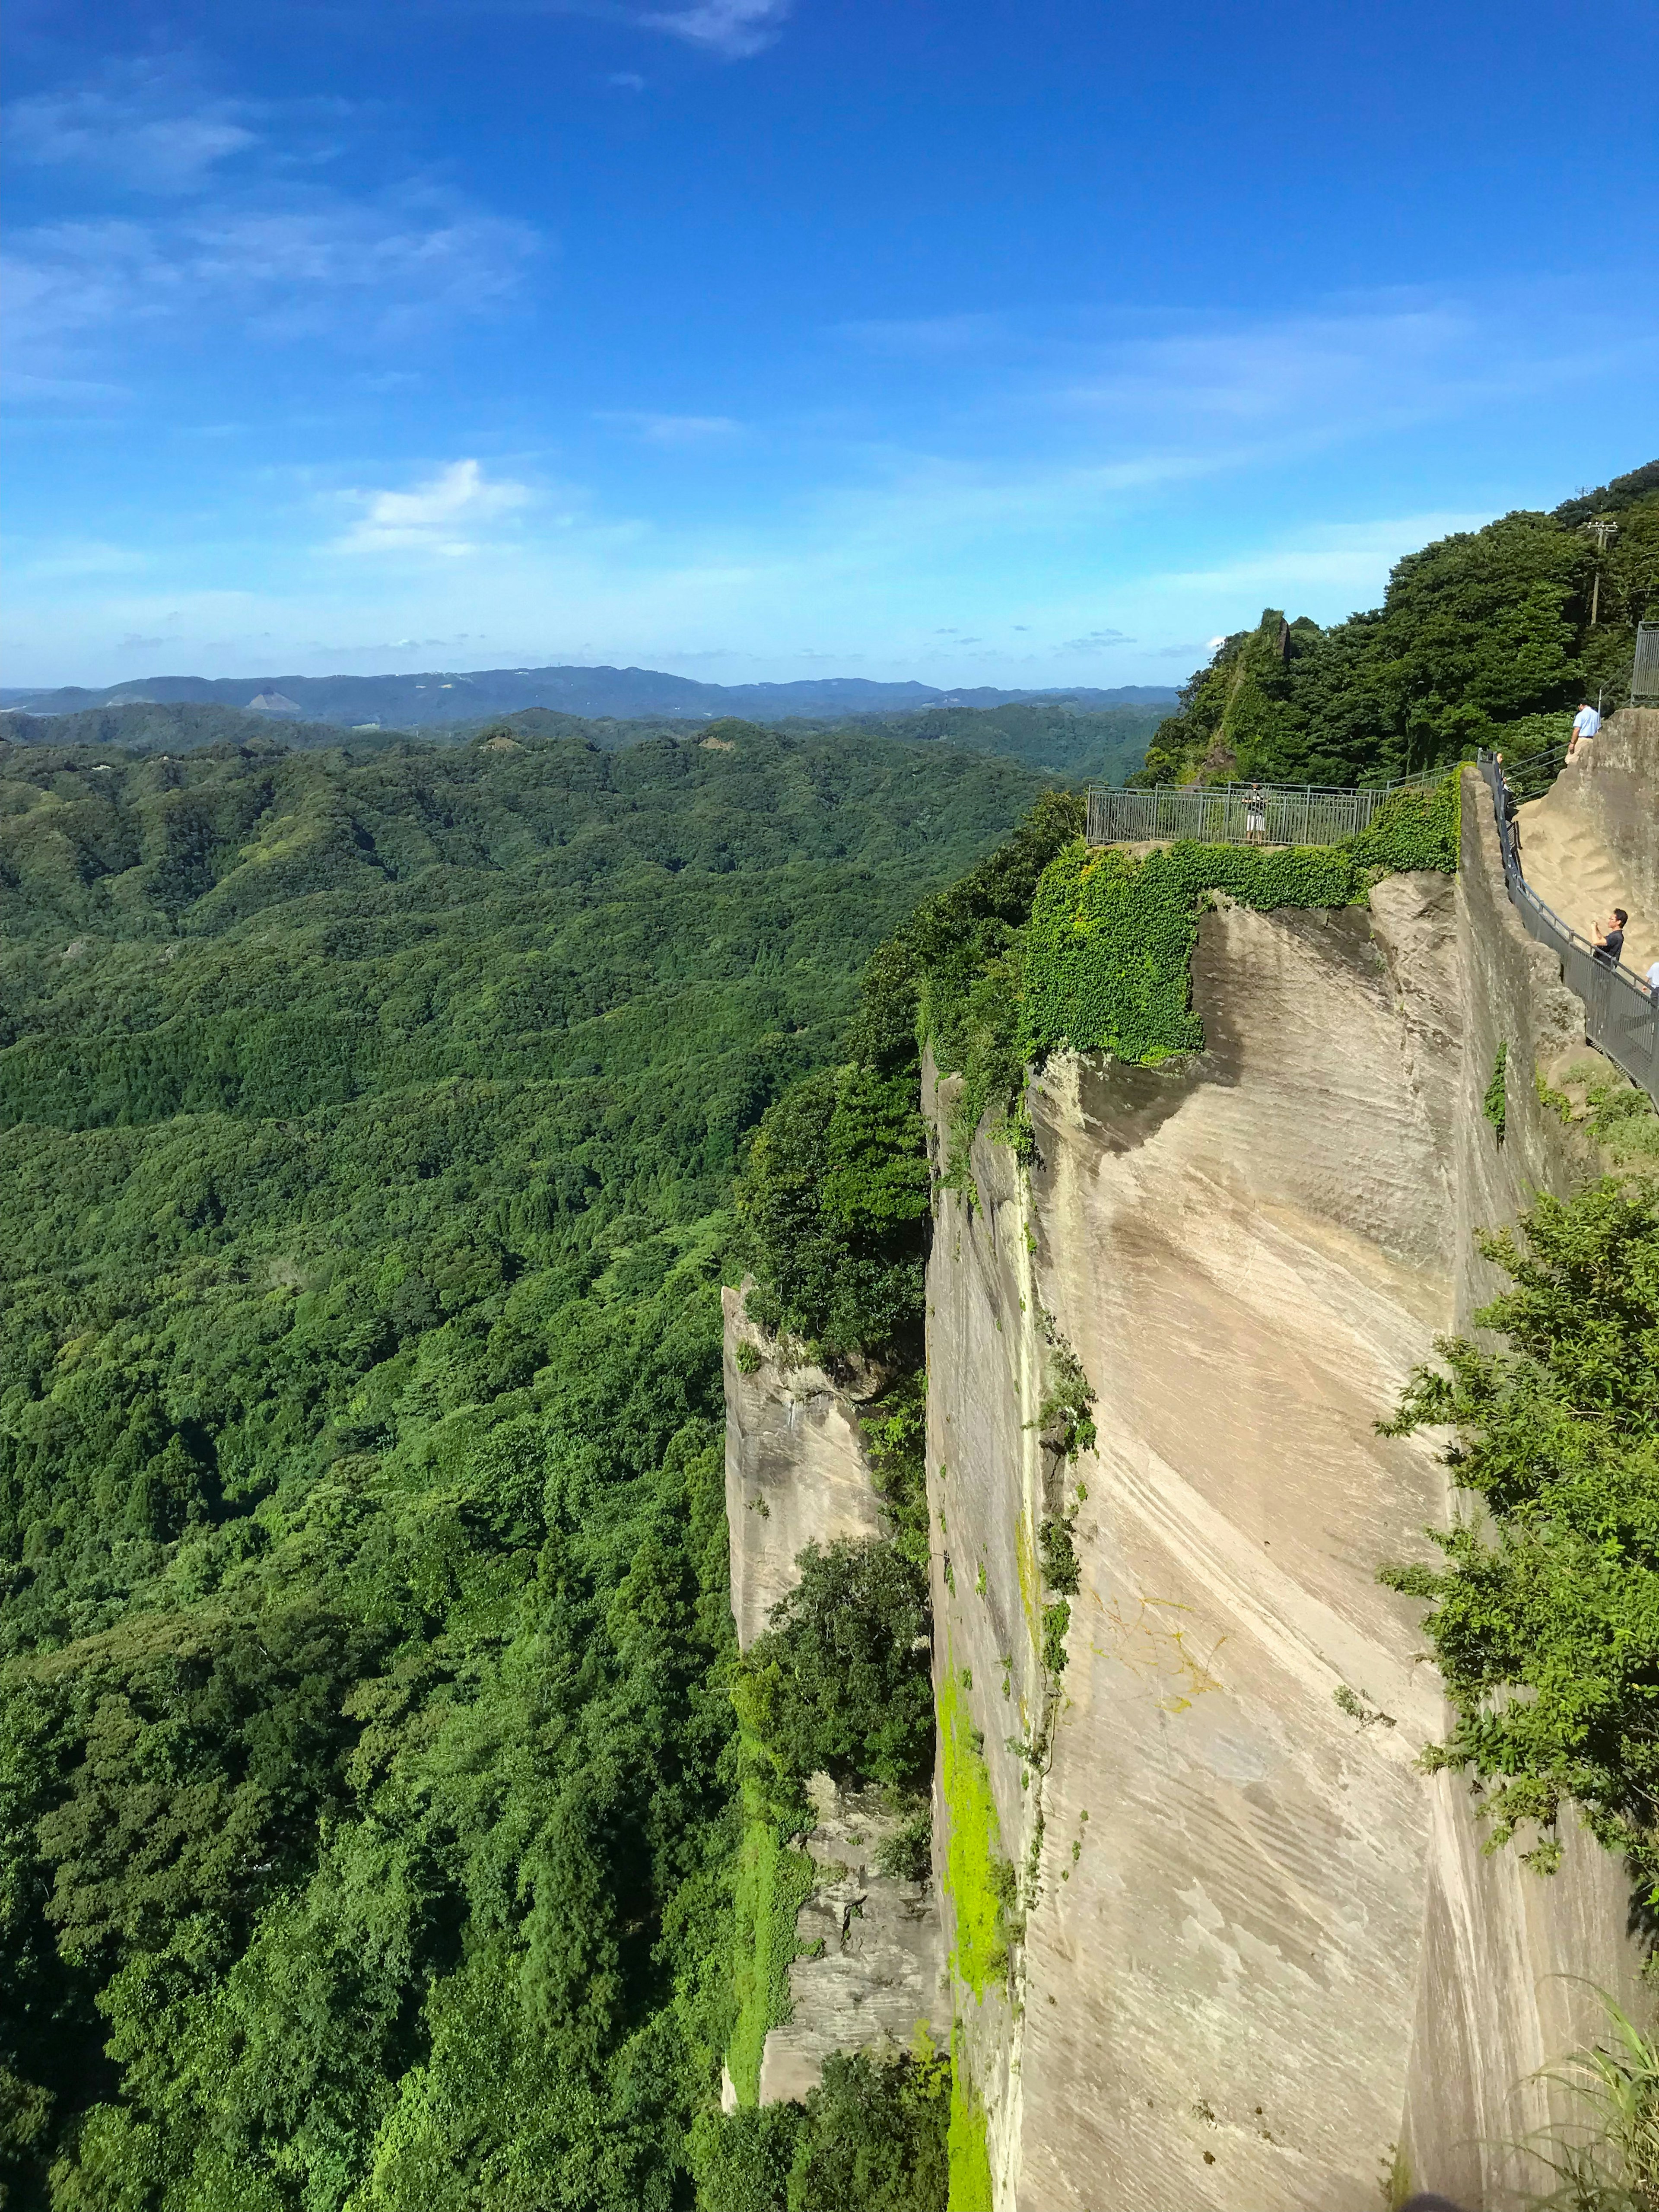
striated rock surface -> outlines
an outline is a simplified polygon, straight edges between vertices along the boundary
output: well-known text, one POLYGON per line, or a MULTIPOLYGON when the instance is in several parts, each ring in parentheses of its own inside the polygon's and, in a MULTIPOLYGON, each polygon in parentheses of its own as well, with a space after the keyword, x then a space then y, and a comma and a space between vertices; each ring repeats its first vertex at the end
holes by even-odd
MULTIPOLYGON (((1507 2212, 1521 2179, 1504 2145, 1549 2118, 1548 2092, 1525 2079, 1594 2031, 1596 2000, 1574 1974, 1638 2001, 1624 1870, 1575 1830, 1558 1877, 1533 1876, 1512 1851, 1489 1857, 1468 1787, 1416 1765, 1448 1718, 1416 1625, 1420 1607, 1377 1587, 1380 1561, 1422 1555, 1453 1504, 1430 1441, 1376 1435, 1411 1367, 1497 1287, 1473 1231, 1510 1221, 1540 1188, 1566 1194, 1597 1170, 1589 1146, 1540 1103, 1534 1080, 1583 1052, 1582 1010, 1507 905, 1483 787, 1469 776, 1461 878, 1402 876, 1376 888, 1368 913, 1215 913, 1201 921, 1193 981, 1207 1049, 1164 1071, 1059 1054, 1027 1092, 1036 1155, 1029 1172, 982 1133, 971 1155, 976 1202, 943 1188, 929 1276, 929 1470, 939 1686, 969 1707, 1021 1893, 1006 1986, 957 1987, 959 2052, 987 2112, 997 2212, 1213 2206, 1373 2212, 1382 2176, 1507 2212), (1079 1569, 1060 1674, 1044 1668, 1043 1522, 1072 1512, 1079 1569), (1052 1401, 1070 1358, 1093 1389, 1094 1445, 1063 1457, 1052 1401), (1510 1051, 1505 1142, 1480 1109, 1500 1040, 1510 1051)), ((950 1808, 941 1803, 937 1863, 947 1865, 950 1808)), ((957 1899, 945 1895, 946 1940, 958 1948, 957 1899)), ((927 1102, 942 1130, 951 1080, 927 1102)))
POLYGON ((975 2005, 976 2079, 989 2106, 1001 2205, 1373 2206, 1379 2161, 1396 2137, 1409 2050, 1429 1807, 1411 1762, 1439 1719, 1432 1683, 1415 1667, 1412 1609, 1376 1587, 1374 1566, 1439 1509, 1442 1478, 1426 1448, 1377 1437, 1373 1424, 1452 1312, 1450 1150, 1436 1133, 1426 1052, 1458 1030, 1451 884, 1415 878, 1388 901, 1384 939, 1365 915, 1216 913, 1201 924, 1194 985, 1209 1049, 1170 1073, 1060 1056, 1029 1094, 1038 1158, 1025 1191, 1010 1154, 981 1139, 974 1150, 981 1209, 945 1194, 930 1280, 930 1399, 956 1590, 937 1588, 950 1664, 966 1659, 1008 1854, 1025 1873, 1027 1918, 1016 1978, 1024 2015, 999 2039, 1002 2003, 975 2005), (1074 1540, 1081 1566, 1050 1741, 1036 1762, 1007 1748, 1042 1713, 1040 1524, 1079 1498, 1074 1540), (1054 1351, 1062 1339, 1093 1385, 1097 1442, 1068 1467, 1033 1431, 1054 1351))
POLYGON ((777 1343, 745 1317, 743 1291, 727 1288, 722 1293, 725 1318, 724 1391, 726 1416, 726 1483, 733 1613, 740 1648, 746 1650, 768 1624, 770 1609, 798 1581, 795 1559, 810 1541, 824 1547, 839 1537, 864 1538, 881 1534, 881 1513, 857 1426, 857 1406, 879 1386, 875 1377, 865 1389, 836 1382, 816 1365, 785 1365, 777 1343))
MULTIPOLYGON (((758 2083, 761 2104, 803 2098, 817 2082, 829 2054, 887 2043, 909 2048, 920 2029, 948 2039, 950 2012, 937 1894, 931 1875, 912 1882, 881 1872, 876 1854, 904 1823, 876 1791, 841 1791, 827 1776, 811 1777, 808 1787, 817 1820, 802 1843, 819 1876, 796 1922, 797 1956, 788 1972, 789 2019, 768 2033, 758 2083)), ((887 1379, 873 1370, 835 1379, 813 1364, 787 1365, 776 1342, 746 1318, 743 1291, 724 1291, 726 1486, 732 1608, 740 1648, 747 1649, 768 1625, 770 1608, 798 1583, 797 1558, 808 1544, 883 1534, 883 1516, 859 1431, 859 1412, 887 1379)))
POLYGON ((920 2031, 940 2045, 949 2042, 950 2004, 937 1900, 931 1877, 908 1881, 881 1872, 877 1854, 903 1826, 902 1817, 884 1806, 879 1790, 842 1791, 825 1776, 814 1776, 808 1785, 818 1820, 804 1843, 820 1877, 796 1924, 802 1951, 788 1972, 792 2018, 768 2035, 760 2078, 760 2103, 803 2098, 821 2077, 823 2059, 832 2052, 881 2045, 913 2048, 920 2031))

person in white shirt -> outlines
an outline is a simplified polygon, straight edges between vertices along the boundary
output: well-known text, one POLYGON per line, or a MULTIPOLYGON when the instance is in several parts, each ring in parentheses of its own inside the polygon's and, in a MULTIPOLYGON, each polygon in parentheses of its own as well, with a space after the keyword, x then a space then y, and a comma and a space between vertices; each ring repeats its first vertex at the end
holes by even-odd
POLYGON ((1656 1002, 1659 1002, 1659 961, 1656 961, 1648 971, 1646 979, 1650 993, 1656 1002))
POLYGON ((1585 701, 1581 706, 1574 719, 1567 755, 1569 761, 1572 758, 1581 741, 1593 738, 1601 728, 1601 718, 1595 708, 1585 701))

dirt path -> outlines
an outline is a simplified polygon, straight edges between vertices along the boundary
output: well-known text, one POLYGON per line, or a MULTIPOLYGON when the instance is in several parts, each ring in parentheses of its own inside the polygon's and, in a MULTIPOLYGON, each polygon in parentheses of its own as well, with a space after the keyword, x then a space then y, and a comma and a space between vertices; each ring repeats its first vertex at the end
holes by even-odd
POLYGON ((1583 776, 1594 771, 1589 761, 1567 765, 1546 796, 1522 806, 1518 816, 1522 866, 1528 883, 1565 922, 1589 938, 1613 907, 1624 907, 1629 915, 1622 962, 1641 980, 1659 956, 1659 916, 1642 910, 1617 864, 1577 801, 1583 776))

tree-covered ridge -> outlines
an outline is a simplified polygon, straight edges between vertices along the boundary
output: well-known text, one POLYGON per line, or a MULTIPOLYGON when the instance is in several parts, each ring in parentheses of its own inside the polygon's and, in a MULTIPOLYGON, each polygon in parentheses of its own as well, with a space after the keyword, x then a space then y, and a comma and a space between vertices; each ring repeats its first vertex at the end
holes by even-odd
MULTIPOLYGON (((799 741, 839 733, 855 744, 875 737, 905 744, 935 743, 1000 755, 1072 778, 1120 783, 1137 766, 1165 708, 1143 702, 1101 707, 1059 698, 992 707, 941 706, 885 714, 828 717, 791 715, 771 726, 776 735, 799 741)), ((116 753, 180 756, 222 744, 261 751, 336 750, 362 761, 408 744, 409 730, 300 722, 216 703, 143 702, 91 708, 51 717, 0 710, 0 744, 96 749, 96 760, 111 763, 116 753)), ((608 751, 664 742, 695 746, 708 729, 658 717, 621 720, 532 708, 439 726, 423 732, 424 742, 454 748, 496 737, 532 745, 562 740, 608 751)))
POLYGON ((599 755, 580 746, 111 763, 33 748, 5 751, 0 1259, 0 2122, 22 2203, 125 2212, 675 2206, 690 2203, 687 2129, 714 2089, 727 2032, 734 1815, 719 1347, 726 1192, 741 1139, 769 1101, 830 1052, 866 953, 927 886, 958 874, 1042 786, 1012 764, 868 741, 863 757, 736 726, 718 744, 599 755))
POLYGON ((1659 462, 1548 514, 1520 512, 1433 544, 1399 562, 1382 607, 1326 630, 1268 609, 1257 629, 1231 635, 1182 690, 1179 711, 1158 726, 1139 781, 1157 783, 1246 778, 1338 785, 1388 781, 1460 759, 1478 744, 1550 743, 1565 736, 1565 716, 1582 697, 1605 688, 1610 708, 1626 696, 1638 622, 1659 618, 1659 462), (1584 523, 1603 514, 1617 526, 1604 551, 1584 523), (1563 718, 1540 727, 1533 717, 1563 718))

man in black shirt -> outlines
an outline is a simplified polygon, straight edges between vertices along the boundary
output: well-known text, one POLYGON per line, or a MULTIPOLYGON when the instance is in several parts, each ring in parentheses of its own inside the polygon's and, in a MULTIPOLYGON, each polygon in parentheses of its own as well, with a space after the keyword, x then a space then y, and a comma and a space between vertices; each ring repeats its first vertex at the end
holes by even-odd
POLYGON ((1625 929, 1628 918, 1626 912, 1620 908, 1614 908, 1607 921, 1596 933, 1595 957, 1607 964, 1616 966, 1621 958, 1625 929))

